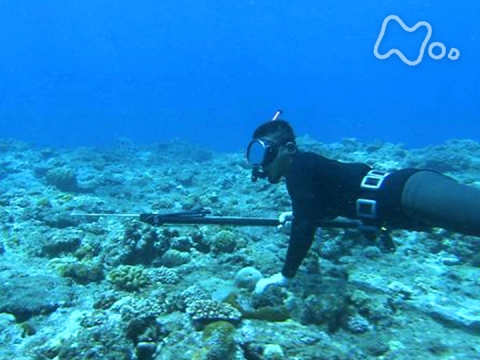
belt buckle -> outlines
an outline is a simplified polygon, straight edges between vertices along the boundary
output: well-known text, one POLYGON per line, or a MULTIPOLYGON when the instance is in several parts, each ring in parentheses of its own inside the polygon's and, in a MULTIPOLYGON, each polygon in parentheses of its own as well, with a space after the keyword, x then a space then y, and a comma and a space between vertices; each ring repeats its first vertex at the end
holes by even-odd
POLYGON ((384 180, 390 175, 390 173, 376 170, 370 170, 364 177, 361 182, 360 187, 366 189, 374 190, 378 190, 381 186, 382 185, 384 180))
POLYGON ((357 215, 361 218, 374 219, 376 219, 377 215, 377 202, 374 200, 359 198, 356 202, 356 211, 357 215))

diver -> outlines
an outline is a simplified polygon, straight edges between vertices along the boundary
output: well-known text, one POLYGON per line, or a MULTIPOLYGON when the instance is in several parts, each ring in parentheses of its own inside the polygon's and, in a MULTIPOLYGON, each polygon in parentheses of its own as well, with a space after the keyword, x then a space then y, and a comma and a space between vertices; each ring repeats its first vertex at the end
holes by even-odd
MULTIPOLYGON (((373 229, 378 233, 388 229, 398 229, 424 231, 436 227, 468 235, 480 236, 480 189, 460 184, 453 179, 434 171, 423 169, 404 169, 388 172, 378 171, 363 163, 345 163, 324 157, 316 153, 300 151, 297 146, 293 129, 287 121, 277 119, 282 112, 278 111, 272 120, 260 125, 253 133, 253 138, 247 148, 246 157, 252 168, 252 181, 262 178, 275 185, 284 177, 292 205, 290 238, 285 261, 281 272, 260 280, 256 285, 255 292, 261 294, 268 285, 286 286, 295 275, 313 242, 318 220, 333 219, 337 217, 344 217, 361 221, 366 229, 373 229)), ((280 222, 287 220, 286 213, 280 216, 280 222)))

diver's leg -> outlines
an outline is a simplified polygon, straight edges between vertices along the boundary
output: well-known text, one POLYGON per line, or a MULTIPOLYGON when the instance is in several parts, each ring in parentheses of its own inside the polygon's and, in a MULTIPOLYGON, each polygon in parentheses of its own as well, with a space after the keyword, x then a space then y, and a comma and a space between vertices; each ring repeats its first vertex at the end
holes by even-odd
POLYGON ((402 192, 402 205, 405 211, 410 215, 426 222, 431 226, 444 228, 452 231, 475 236, 480 236, 480 189, 463 185, 448 177, 432 171, 424 171, 415 172, 407 181, 402 192))

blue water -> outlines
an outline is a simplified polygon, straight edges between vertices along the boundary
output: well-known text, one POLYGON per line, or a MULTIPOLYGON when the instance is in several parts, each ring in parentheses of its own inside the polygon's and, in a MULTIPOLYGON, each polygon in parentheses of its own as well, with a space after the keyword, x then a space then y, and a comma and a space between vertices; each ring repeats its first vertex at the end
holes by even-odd
MULTIPOLYGON (((33 1, 0 1, 0 138, 12 137, 48 146, 108 145, 123 136, 141 144, 179 138, 191 140, 221 150, 239 150, 243 148, 255 126, 281 108, 300 134, 309 134, 321 141, 329 142, 355 136, 363 141, 380 140, 403 143, 412 147, 437 143, 453 137, 480 140, 480 4, 477 0, 454 1, 398 0, 385 1, 317 0, 280 1, 204 0, 149 1, 105 0, 53 0, 33 1), (383 61, 374 55, 374 48, 384 20, 392 14, 397 16, 410 28, 420 21, 427 21, 433 30, 428 45, 438 41, 445 45, 445 56, 438 61, 429 57, 428 48, 418 65, 409 66, 394 54, 383 61), (452 48, 458 49, 460 55, 457 60, 450 60, 447 55, 452 48)), ((411 33, 403 30, 398 21, 390 21, 378 49, 379 55, 397 47, 409 59, 416 59, 423 40, 428 32, 424 25, 411 33)), ((431 49, 434 56, 441 55, 441 48, 437 46, 431 49)))

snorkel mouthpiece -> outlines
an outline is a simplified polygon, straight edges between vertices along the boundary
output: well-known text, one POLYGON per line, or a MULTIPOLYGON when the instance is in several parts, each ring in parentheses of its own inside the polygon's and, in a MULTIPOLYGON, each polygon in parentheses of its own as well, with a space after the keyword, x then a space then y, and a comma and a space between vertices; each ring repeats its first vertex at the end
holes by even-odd
POLYGON ((261 166, 255 166, 252 170, 252 182, 255 182, 259 179, 257 178, 262 178, 262 179, 267 177, 267 174, 262 170, 261 166))

